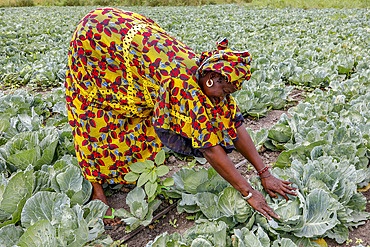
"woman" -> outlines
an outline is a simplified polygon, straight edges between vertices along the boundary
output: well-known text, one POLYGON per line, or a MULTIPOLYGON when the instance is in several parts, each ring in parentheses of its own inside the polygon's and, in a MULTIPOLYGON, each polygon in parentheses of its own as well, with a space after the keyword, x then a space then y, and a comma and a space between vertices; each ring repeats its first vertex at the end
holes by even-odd
MULTIPOLYGON (((242 82, 250 77, 250 56, 248 52, 237 52, 227 48, 227 40, 223 40, 216 51, 203 53, 201 57, 185 45, 170 36, 151 20, 139 14, 111 8, 103 8, 89 13, 78 25, 71 41, 69 53, 69 68, 66 78, 66 97, 68 106, 69 120, 73 132, 77 157, 84 176, 93 184, 93 199, 98 199, 108 204, 101 185, 104 181, 113 184, 127 182, 122 178, 129 170, 130 163, 152 159, 164 145, 173 150, 184 154, 205 157, 221 176, 245 196, 250 205, 268 218, 278 217, 268 205, 260 192, 254 190, 236 169, 227 154, 236 148, 252 163, 259 172, 264 187, 270 195, 276 197, 274 191, 288 199, 286 194, 296 194, 288 182, 280 180, 270 175, 262 162, 246 129, 242 126, 243 118, 233 98, 230 94, 241 88, 242 82)), ((113 222, 111 209, 108 209, 104 220, 107 225, 113 222)))

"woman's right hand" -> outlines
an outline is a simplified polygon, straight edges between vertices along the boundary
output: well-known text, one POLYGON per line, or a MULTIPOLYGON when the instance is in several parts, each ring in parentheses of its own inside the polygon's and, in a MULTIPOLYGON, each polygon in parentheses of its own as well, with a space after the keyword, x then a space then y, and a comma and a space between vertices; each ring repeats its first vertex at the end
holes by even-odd
POLYGON ((275 213, 271 207, 269 207, 266 200, 262 194, 262 193, 256 190, 253 190, 252 193, 252 197, 246 201, 252 206, 252 207, 263 215, 268 219, 270 220, 272 219, 271 216, 275 218, 280 219, 280 216, 279 216, 275 213))

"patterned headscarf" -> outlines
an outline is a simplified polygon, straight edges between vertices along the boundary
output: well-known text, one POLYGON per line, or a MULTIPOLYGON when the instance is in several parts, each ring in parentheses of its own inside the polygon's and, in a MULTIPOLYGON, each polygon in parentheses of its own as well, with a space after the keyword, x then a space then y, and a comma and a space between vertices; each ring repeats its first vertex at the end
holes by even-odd
POLYGON ((203 52, 200 59, 200 66, 198 70, 199 75, 201 75, 203 71, 212 71, 217 72, 221 74, 226 77, 227 82, 232 84, 239 91, 244 80, 249 80, 251 75, 250 68, 251 57, 249 53, 245 51, 243 52, 236 51, 232 49, 227 49, 228 44, 228 40, 225 38, 218 43, 217 50, 210 52, 203 52))

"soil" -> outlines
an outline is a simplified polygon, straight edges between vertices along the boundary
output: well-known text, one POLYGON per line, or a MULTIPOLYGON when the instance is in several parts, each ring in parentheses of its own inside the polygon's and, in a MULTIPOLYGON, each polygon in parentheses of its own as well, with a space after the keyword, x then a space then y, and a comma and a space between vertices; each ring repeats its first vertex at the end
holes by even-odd
POLYGON ((263 128, 270 129, 280 118, 280 117, 283 113, 287 114, 287 111, 285 110, 273 110, 267 113, 269 114, 266 117, 258 119, 255 119, 250 117, 246 117, 245 120, 245 126, 250 128, 254 131, 257 131, 263 128))

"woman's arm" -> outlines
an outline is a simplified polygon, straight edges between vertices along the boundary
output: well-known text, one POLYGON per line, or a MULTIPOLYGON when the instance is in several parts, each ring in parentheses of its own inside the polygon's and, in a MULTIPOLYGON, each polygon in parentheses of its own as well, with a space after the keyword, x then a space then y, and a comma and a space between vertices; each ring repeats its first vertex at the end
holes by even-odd
POLYGON ((270 215, 276 218, 281 218, 274 213, 272 209, 268 206, 266 201, 262 194, 258 191, 254 190, 241 174, 238 171, 224 150, 220 145, 218 145, 205 149, 201 149, 204 156, 216 171, 236 189, 244 196, 247 196, 251 191, 252 197, 248 199, 248 203, 255 209, 260 212, 269 219, 271 219, 270 215))
MULTIPOLYGON (((265 166, 262 161, 256 149, 252 140, 251 139, 249 134, 242 124, 237 130, 238 140, 233 143, 237 149, 255 168, 258 171, 264 168, 265 166)), ((284 181, 276 178, 270 175, 269 171, 265 171, 261 176, 261 180, 262 184, 269 195, 276 198, 277 197, 274 192, 281 194, 288 201, 287 193, 288 194, 296 195, 295 188, 289 186, 290 182, 284 181)))

